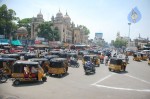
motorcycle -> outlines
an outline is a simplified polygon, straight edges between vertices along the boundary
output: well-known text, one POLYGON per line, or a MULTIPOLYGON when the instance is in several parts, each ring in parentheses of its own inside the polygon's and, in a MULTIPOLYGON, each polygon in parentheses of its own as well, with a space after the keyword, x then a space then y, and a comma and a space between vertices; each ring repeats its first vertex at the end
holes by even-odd
POLYGON ((0 70, 0 81, 1 83, 5 83, 8 79, 7 75, 5 75, 3 70, 0 70))
POLYGON ((77 60, 70 60, 69 63, 70 66, 75 66, 77 69, 79 66, 79 64, 77 60))
POLYGON ((93 63, 89 62, 87 62, 87 64, 86 62, 84 66, 85 74, 85 75, 92 74, 93 73, 94 75, 95 71, 95 67, 93 63))

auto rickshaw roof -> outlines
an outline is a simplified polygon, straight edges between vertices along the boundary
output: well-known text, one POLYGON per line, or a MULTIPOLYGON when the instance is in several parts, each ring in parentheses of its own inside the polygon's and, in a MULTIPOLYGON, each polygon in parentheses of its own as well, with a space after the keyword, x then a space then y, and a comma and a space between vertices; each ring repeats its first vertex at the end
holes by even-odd
POLYGON ((82 57, 95 57, 96 56, 97 58, 97 55, 85 55, 82 57))
POLYGON ((123 58, 112 57, 112 58, 109 59, 111 60, 126 60, 123 58))
POLYGON ((77 53, 68 53, 68 55, 77 55, 77 53))
POLYGON ((57 62, 66 61, 68 59, 64 58, 54 58, 49 61, 53 62, 57 62))
POLYGON ((19 54, 3 54, 2 57, 5 56, 19 56, 19 54))
POLYGON ((43 57, 48 58, 56 57, 56 58, 60 56, 57 55, 48 55, 43 57))
POLYGON ((48 61, 48 59, 44 58, 32 58, 27 60, 37 62, 40 61, 48 61))
POLYGON ((15 64, 19 64, 32 65, 38 65, 39 63, 38 62, 28 61, 23 61, 19 60, 15 62, 15 64))
POLYGON ((62 51, 50 51, 50 53, 60 53, 62 51))
POLYGON ((1 57, 0 60, 1 61, 16 61, 16 59, 14 58, 5 58, 1 57))
POLYGON ((24 55, 28 56, 33 56, 37 54, 34 53, 28 53, 24 55))

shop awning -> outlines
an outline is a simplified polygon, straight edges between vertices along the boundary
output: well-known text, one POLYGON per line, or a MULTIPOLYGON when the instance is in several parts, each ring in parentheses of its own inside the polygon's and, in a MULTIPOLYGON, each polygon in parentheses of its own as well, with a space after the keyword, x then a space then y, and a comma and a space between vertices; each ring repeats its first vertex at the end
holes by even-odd
POLYGON ((0 39, 0 45, 9 45, 9 40, 7 39, 0 39))
POLYGON ((11 44, 17 46, 21 46, 22 45, 20 41, 18 40, 15 40, 11 41, 11 44))

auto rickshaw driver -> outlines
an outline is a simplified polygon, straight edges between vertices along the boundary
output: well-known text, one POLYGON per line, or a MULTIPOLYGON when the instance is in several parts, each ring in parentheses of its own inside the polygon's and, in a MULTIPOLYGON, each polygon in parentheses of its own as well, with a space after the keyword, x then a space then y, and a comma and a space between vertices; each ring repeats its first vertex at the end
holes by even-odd
POLYGON ((29 67, 26 65, 24 68, 24 77, 27 78, 29 77, 30 73, 29 67))
POLYGON ((31 68, 31 77, 37 77, 38 75, 38 71, 33 65, 31 68))

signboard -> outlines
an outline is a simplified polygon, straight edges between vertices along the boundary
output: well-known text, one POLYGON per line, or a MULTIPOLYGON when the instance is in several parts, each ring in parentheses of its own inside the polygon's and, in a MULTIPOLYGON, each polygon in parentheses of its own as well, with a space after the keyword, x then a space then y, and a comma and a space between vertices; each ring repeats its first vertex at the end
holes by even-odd
POLYGON ((128 21, 132 23, 136 23, 141 20, 142 15, 141 14, 137 7, 136 7, 132 9, 128 16, 128 21))
POLYGON ((5 35, 0 35, 0 39, 4 39, 5 37, 5 35))
POLYGON ((103 33, 95 33, 95 38, 100 39, 102 39, 103 35, 103 33))

